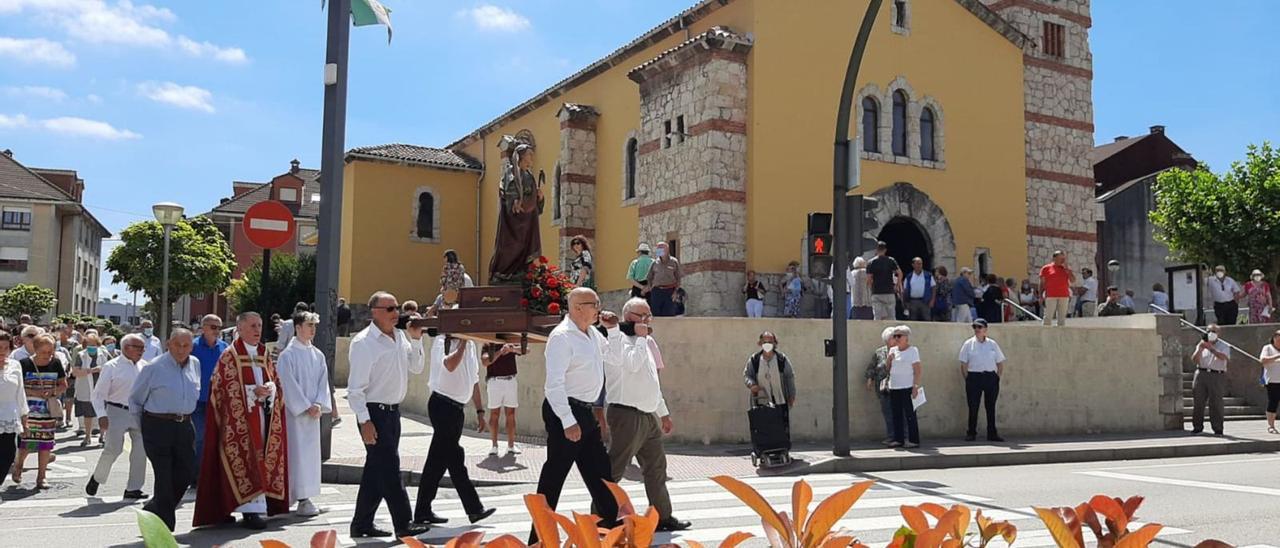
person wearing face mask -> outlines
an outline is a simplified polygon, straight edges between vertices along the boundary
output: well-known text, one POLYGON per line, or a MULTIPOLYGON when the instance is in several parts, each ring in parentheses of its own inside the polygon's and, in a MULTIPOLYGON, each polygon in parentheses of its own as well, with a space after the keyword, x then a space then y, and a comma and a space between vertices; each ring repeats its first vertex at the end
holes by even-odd
MULTIPOLYGON (((81 419, 81 426, 85 433, 80 445, 87 448, 93 437, 94 426, 96 422, 95 418, 99 416, 95 411, 92 394, 104 366, 110 359, 106 352, 102 352, 99 346, 99 340, 97 334, 88 334, 83 338, 84 344, 83 349, 75 360, 71 369, 71 374, 76 385, 74 407, 75 415, 81 419)), ((104 441, 105 433, 99 428, 99 444, 104 441)))
POLYGON ((677 308, 673 298, 681 285, 682 273, 679 261, 675 258, 670 256, 668 244, 664 242, 659 242, 654 246, 657 259, 650 267, 646 289, 648 293, 648 299, 652 307, 654 315, 658 317, 669 317, 677 315, 677 308))
POLYGON ((793 369, 786 355, 777 350, 777 338, 771 331, 765 331, 760 334, 758 341, 760 350, 750 357, 744 371, 745 384, 751 392, 754 403, 759 404, 773 403, 777 405, 785 404, 788 409, 793 408, 796 400, 796 390, 793 369))
POLYGON ((140 325, 142 335, 147 345, 147 347, 142 357, 143 361, 150 362, 161 356, 164 352, 160 339, 155 335, 152 320, 143 320, 140 325))
POLYGON ((1264 281, 1262 270, 1254 269, 1251 274, 1251 280, 1245 284, 1243 291, 1245 295, 1249 311, 1249 324, 1269 323, 1271 319, 1271 310, 1273 306, 1270 284, 1264 281))
POLYGON ((1192 417, 1193 433, 1203 433, 1205 408, 1208 404, 1211 425, 1215 435, 1223 436, 1224 424, 1224 397, 1227 380, 1226 371, 1231 349, 1226 343, 1220 339, 1219 326, 1211 323, 1203 340, 1197 345, 1192 357, 1196 367, 1193 383, 1193 410, 1192 417))
POLYGON ((1238 299, 1244 295, 1241 287, 1234 279, 1227 275, 1224 265, 1217 265, 1214 270, 1214 276, 1205 282, 1210 297, 1214 303, 1215 320, 1218 325, 1228 326, 1236 324, 1239 312, 1238 299))

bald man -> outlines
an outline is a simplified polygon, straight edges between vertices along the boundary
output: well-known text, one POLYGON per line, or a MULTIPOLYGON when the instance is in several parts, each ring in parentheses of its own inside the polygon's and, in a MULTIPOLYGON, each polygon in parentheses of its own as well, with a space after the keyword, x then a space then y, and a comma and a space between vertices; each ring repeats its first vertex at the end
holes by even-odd
POLYGON ((182 327, 173 330, 168 341, 168 351, 139 370, 129 397, 129 411, 140 424, 145 451, 153 470, 155 494, 143 508, 160 517, 172 532, 175 527, 176 508, 194 477, 194 429, 191 418, 197 404, 200 388, 200 361, 191 355, 194 340, 192 332, 182 327))
MULTIPOLYGON (((609 457, 602 439, 600 426, 592 412, 593 403, 602 392, 604 380, 604 359, 609 341, 593 326, 599 315, 600 301, 596 293, 588 288, 576 288, 568 295, 568 314, 549 336, 545 352, 546 374, 542 415, 547 432, 547 460, 542 469, 536 493, 544 495, 552 509, 556 508, 564 483, 571 468, 576 466, 605 527, 616 523, 617 505, 605 483, 611 476, 609 457)), ((536 532, 531 534, 531 545, 536 541, 536 532)))

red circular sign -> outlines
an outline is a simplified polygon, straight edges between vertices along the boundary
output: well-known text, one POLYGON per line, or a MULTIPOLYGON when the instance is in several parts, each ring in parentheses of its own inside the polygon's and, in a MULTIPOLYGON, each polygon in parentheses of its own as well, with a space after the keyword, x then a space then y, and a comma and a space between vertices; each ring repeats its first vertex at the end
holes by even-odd
POLYGON ((268 200, 256 204, 250 207, 243 217, 243 231, 251 243, 264 249, 274 249, 282 246, 292 239, 296 230, 296 223, 292 213, 283 203, 273 200, 268 200))

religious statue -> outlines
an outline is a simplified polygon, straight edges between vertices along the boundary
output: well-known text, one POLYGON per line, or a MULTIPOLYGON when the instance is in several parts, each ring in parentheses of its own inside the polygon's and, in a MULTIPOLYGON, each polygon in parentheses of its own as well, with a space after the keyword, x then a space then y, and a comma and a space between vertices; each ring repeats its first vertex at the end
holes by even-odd
POLYGON ((490 263, 489 284, 494 285, 515 285, 523 283, 529 264, 541 257, 540 225, 539 218, 545 203, 542 188, 544 178, 542 172, 536 180, 531 170, 534 163, 535 151, 533 145, 505 135, 498 144, 504 158, 503 169, 499 192, 499 209, 494 254, 490 263))

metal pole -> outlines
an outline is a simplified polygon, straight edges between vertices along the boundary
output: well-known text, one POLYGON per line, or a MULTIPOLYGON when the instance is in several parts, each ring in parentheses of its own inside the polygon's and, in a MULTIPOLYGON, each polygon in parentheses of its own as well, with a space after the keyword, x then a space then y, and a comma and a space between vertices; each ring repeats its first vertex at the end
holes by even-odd
POLYGON ((162 340, 167 341, 170 333, 169 319, 170 315, 169 294, 169 273, 170 251, 170 239, 171 227, 168 225, 163 225, 163 238, 164 242, 162 276, 162 291, 160 307, 161 315, 161 319, 160 331, 162 335, 162 340))
MULTIPOLYGON (((335 65, 336 81, 325 84, 321 163, 321 200, 319 210, 315 301, 320 320, 315 343, 324 354, 329 371, 330 385, 333 386, 336 354, 336 306, 340 256, 346 105, 351 0, 329 0, 327 43, 325 63, 335 65)), ((331 416, 322 417, 321 440, 322 459, 329 459, 331 452, 331 416)))
MULTIPOLYGON (((856 152, 852 150, 849 137, 850 110, 860 64, 882 0, 869 0, 848 64, 838 107, 834 144, 833 197, 834 235, 849 234, 845 199, 849 190, 849 161, 856 152)), ((837 242, 833 281, 833 308, 840 307, 833 314, 833 339, 835 347, 833 369, 833 453, 837 456, 848 456, 850 451, 849 428, 849 394, 847 314, 844 308, 847 300, 846 273, 848 267, 850 242, 837 242)))
POLYGON ((270 269, 272 253, 270 249, 263 249, 260 285, 260 291, 258 305, 259 312, 266 315, 269 318, 272 313, 269 309, 270 279, 270 269))

